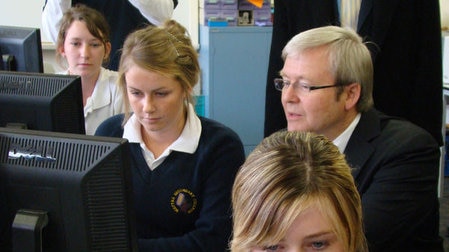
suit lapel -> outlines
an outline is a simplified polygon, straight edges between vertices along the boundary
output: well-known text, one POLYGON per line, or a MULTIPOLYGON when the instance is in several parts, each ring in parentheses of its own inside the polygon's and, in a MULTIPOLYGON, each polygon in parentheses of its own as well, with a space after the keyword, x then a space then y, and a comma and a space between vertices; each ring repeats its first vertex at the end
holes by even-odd
POLYGON ((375 110, 371 110, 362 114, 360 120, 350 138, 347 146, 344 152, 346 156, 347 161, 350 166, 354 169, 352 173, 356 181, 361 168, 364 167, 367 161, 375 150, 374 146, 371 143, 372 140, 380 134, 380 122, 375 110))

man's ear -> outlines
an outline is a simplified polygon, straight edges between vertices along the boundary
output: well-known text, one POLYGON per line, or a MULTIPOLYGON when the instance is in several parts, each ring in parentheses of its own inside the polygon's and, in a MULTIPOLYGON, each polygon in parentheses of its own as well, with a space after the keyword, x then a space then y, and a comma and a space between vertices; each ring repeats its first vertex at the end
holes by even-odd
POLYGON ((351 109, 356 106, 356 105, 360 98, 361 92, 361 85, 358 83, 352 83, 346 86, 345 87, 345 91, 347 95, 346 96, 345 107, 347 110, 351 109))

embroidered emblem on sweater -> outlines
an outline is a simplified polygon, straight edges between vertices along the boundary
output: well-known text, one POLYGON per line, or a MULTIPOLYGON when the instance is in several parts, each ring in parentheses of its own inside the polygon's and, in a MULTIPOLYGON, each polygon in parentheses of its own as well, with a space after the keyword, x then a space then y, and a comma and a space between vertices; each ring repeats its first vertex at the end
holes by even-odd
POLYGON ((170 201, 172 209, 177 213, 181 212, 182 213, 189 214, 193 212, 196 208, 197 204, 197 199, 194 193, 187 189, 179 189, 174 192, 174 193, 170 201))

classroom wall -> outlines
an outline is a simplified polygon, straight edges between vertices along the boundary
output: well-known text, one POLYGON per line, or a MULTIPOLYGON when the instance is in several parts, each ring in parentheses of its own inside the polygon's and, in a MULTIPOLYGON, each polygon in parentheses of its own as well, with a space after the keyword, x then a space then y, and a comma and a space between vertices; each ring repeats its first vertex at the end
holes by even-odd
MULTIPOLYGON (((0 0, 0 25, 13 26, 36 27, 41 28, 40 14, 45 1, 46 0, 0 0)), ((42 40, 47 41, 48 39, 42 34, 42 40)))
POLYGON ((440 7, 441 19, 441 23, 442 29, 449 30, 449 0, 440 0, 440 7))

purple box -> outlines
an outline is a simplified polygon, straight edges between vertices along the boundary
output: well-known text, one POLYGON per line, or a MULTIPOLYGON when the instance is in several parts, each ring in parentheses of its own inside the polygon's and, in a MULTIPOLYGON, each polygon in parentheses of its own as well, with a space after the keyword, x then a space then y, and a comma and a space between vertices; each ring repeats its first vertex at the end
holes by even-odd
POLYGON ((271 10, 269 9, 255 9, 257 10, 253 10, 254 20, 254 24, 257 26, 271 26, 273 25, 272 20, 271 10))
POLYGON ((238 1, 236 0, 221 0, 220 7, 223 10, 237 10, 238 8, 238 1))
POLYGON ((210 26, 223 26, 222 23, 225 22, 228 24, 226 26, 237 26, 238 11, 236 10, 206 9, 200 9, 200 13, 199 17, 200 23, 201 25, 210 26), (210 21, 214 22, 214 24, 210 25, 209 24, 210 21))
POLYGON ((200 0, 200 4, 199 8, 201 9, 205 9, 212 10, 212 9, 216 10, 220 9, 221 4, 221 0, 200 0))
POLYGON ((227 20, 228 24, 228 26, 236 26, 237 24, 238 15, 238 11, 236 10, 222 10, 222 12, 221 17, 226 20, 227 20))

